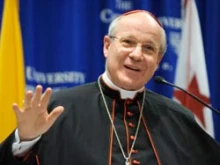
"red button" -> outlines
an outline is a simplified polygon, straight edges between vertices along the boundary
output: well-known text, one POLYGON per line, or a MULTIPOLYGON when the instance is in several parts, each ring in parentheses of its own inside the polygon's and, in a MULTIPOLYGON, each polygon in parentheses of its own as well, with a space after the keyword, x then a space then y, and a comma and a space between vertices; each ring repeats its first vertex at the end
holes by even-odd
POLYGON ((140 164, 142 162, 135 160, 133 160, 133 164, 140 164))
POLYGON ((129 117, 133 116, 133 113, 129 112, 127 112, 127 114, 129 117))
POLYGON ((130 122, 128 123, 129 127, 135 128, 134 127, 136 126, 132 123, 130 122))
POLYGON ((132 140, 136 139, 135 138, 135 136, 131 135, 130 138, 132 140))
POLYGON ((126 100, 126 104, 128 104, 128 105, 132 103, 134 101, 130 100, 126 100))
POLYGON ((132 153, 134 154, 138 153, 138 150, 134 150, 133 148, 132 153))

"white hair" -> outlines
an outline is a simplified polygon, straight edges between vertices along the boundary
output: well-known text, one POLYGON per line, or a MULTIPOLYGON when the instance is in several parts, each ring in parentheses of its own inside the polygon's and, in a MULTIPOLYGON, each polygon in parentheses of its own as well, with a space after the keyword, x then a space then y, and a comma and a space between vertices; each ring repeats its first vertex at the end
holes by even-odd
MULTIPOLYGON (((149 12, 144 10, 137 10, 137 12, 134 11, 130 13, 130 14, 139 12, 143 12, 149 15, 159 24, 161 28, 159 29, 161 29, 162 41, 160 47, 160 53, 159 51, 160 55, 164 56, 163 55, 165 54, 167 46, 166 41, 166 34, 164 29, 160 23, 158 19, 149 12)), ((129 14, 128 12, 128 14, 124 13, 126 14, 123 14, 115 18, 110 24, 108 30, 108 36, 114 36, 116 28, 117 28, 119 20, 120 20, 125 16, 129 14)))

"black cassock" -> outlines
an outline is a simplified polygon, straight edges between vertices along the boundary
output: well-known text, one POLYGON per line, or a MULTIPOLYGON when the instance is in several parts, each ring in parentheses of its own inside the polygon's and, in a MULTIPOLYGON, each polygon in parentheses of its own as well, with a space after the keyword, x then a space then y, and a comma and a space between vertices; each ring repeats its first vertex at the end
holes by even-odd
MULTIPOLYGON (((14 165, 18 164, 39 165, 125 165, 125 161, 116 138, 99 90, 98 83, 95 82, 81 86, 62 90, 53 94, 49 107, 50 110, 59 105, 65 106, 65 110, 48 132, 42 136, 39 142, 27 153, 25 158, 16 158, 12 155, 11 148, 14 138, 14 132, 1 144, 0 155, 0 165, 14 165)), ((191 112, 173 101, 165 97, 148 90, 147 89, 144 109, 140 127, 135 145, 131 157, 131 164, 154 165, 220 165, 220 146, 197 125, 191 112)), ((111 89, 102 81, 101 82, 106 100, 113 120, 125 153, 128 154, 133 141, 138 121, 142 103, 143 93, 138 93, 134 99, 121 99, 119 92, 111 89)))

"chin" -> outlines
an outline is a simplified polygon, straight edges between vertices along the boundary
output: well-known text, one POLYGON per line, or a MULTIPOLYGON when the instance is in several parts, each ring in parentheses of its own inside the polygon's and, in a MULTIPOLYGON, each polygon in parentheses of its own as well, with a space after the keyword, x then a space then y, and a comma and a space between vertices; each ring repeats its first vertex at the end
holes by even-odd
POLYGON ((122 79, 121 77, 120 82, 120 87, 127 90, 136 90, 141 88, 143 86, 139 85, 141 84, 137 82, 137 79, 125 78, 122 79))

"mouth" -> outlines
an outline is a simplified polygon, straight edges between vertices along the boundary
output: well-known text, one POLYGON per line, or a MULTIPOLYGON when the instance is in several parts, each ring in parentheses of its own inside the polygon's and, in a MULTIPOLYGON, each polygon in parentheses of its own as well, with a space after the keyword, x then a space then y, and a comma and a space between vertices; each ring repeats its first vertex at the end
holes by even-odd
POLYGON ((125 65, 125 68, 136 72, 139 72, 142 71, 138 68, 133 66, 129 66, 125 65))

